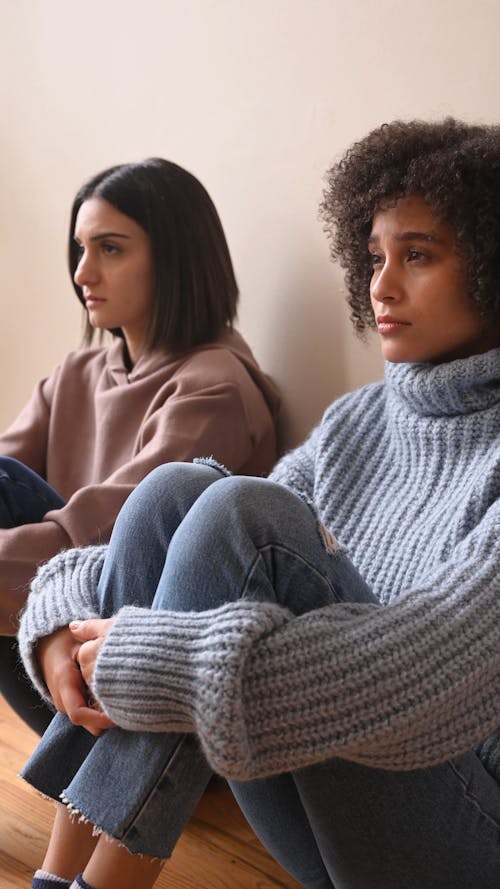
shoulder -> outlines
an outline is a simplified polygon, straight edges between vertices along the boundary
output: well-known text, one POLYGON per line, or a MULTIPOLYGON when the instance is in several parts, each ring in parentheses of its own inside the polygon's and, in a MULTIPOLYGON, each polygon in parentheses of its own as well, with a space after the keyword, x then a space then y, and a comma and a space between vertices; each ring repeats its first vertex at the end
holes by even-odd
POLYGON ((67 392, 71 393, 80 391, 83 383, 85 388, 93 391, 107 364, 108 349, 103 347, 98 349, 82 349, 69 352, 57 366, 40 382, 39 387, 42 398, 48 403, 52 403, 53 399, 61 399, 67 392))
POLYGON ((258 367, 250 350, 243 339, 234 332, 229 332, 214 342, 199 346, 187 355, 181 368, 184 372, 208 374, 220 378, 221 374, 229 374, 237 378, 243 371, 247 373, 249 365, 258 367))
POLYGON ((201 346, 193 350, 180 361, 175 373, 185 386, 207 389, 220 386, 236 388, 241 391, 261 390, 269 404, 277 404, 279 400, 276 388, 268 376, 263 372, 242 336, 237 331, 229 330, 224 332, 218 340, 201 346))
POLYGON ((65 376, 79 374, 84 371, 91 373, 100 373, 107 363, 109 352, 109 348, 104 347, 100 348, 91 348, 72 351, 67 354, 58 366, 54 372, 65 376))

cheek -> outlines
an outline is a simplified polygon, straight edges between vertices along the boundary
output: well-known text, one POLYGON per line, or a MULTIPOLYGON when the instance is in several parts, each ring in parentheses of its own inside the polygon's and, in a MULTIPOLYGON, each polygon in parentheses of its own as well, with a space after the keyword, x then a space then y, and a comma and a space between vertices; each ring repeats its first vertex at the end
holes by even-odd
POLYGON ((137 285, 142 295, 143 301, 151 301, 152 299, 154 287, 154 271, 151 259, 143 262, 138 270, 137 281, 137 285))
POLYGON ((152 300, 153 292, 153 283, 150 265, 142 263, 134 269, 133 273, 130 272, 124 276, 122 280, 123 286, 123 292, 127 292, 129 301, 143 305, 149 304, 152 300))

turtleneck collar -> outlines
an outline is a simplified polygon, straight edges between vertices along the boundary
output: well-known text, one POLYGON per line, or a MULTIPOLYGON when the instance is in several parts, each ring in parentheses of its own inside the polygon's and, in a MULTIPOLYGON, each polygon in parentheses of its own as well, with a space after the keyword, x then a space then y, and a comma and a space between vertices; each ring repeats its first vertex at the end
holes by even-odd
POLYGON ((408 411, 424 416, 447 416, 483 411, 500 404, 500 348, 466 358, 440 364, 420 363, 385 363, 385 380, 390 396, 397 402, 403 402, 408 411))

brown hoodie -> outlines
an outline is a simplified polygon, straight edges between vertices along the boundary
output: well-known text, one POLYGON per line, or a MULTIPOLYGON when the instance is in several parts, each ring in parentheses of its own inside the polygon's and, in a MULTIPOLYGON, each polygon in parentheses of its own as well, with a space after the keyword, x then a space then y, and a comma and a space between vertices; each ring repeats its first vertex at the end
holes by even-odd
POLYGON ((70 353, 48 378, 42 381, 17 419, 0 439, 0 454, 17 458, 41 475, 68 502, 62 509, 48 512, 41 523, 0 530, 0 595, 26 584, 35 573, 36 566, 64 548, 108 541, 119 510, 132 489, 155 467, 168 461, 189 461, 195 457, 211 456, 236 473, 261 476, 270 470, 276 458, 275 422, 279 404, 276 388, 259 368, 250 350, 239 333, 228 330, 216 341, 176 358, 157 352, 142 356, 129 374, 124 366, 122 341, 116 341, 110 348, 88 349, 70 353))

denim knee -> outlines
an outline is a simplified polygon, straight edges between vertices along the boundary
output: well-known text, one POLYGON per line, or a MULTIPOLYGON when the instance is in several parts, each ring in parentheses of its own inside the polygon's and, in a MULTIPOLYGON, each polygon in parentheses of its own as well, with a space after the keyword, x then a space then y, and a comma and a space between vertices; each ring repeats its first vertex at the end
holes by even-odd
POLYGON ((233 530, 237 525, 245 528, 249 535, 257 541, 277 537, 296 529, 298 534, 297 542, 302 542, 304 532, 312 531, 314 535, 319 534, 318 520, 314 512, 306 501, 284 486, 262 478, 239 476, 229 476, 206 492, 200 502, 206 512, 207 522, 215 527, 218 523, 227 529, 233 530))
POLYGON ((20 468, 23 464, 19 461, 17 459, 6 456, 0 455, 0 474, 5 474, 10 476, 13 470, 20 468))
POLYGON ((135 502, 147 510, 151 509, 152 505, 166 497, 171 501, 183 500, 193 492, 222 477, 216 463, 204 462, 189 463, 183 462, 170 462, 159 466, 154 469, 142 480, 128 499, 126 503, 135 502))

